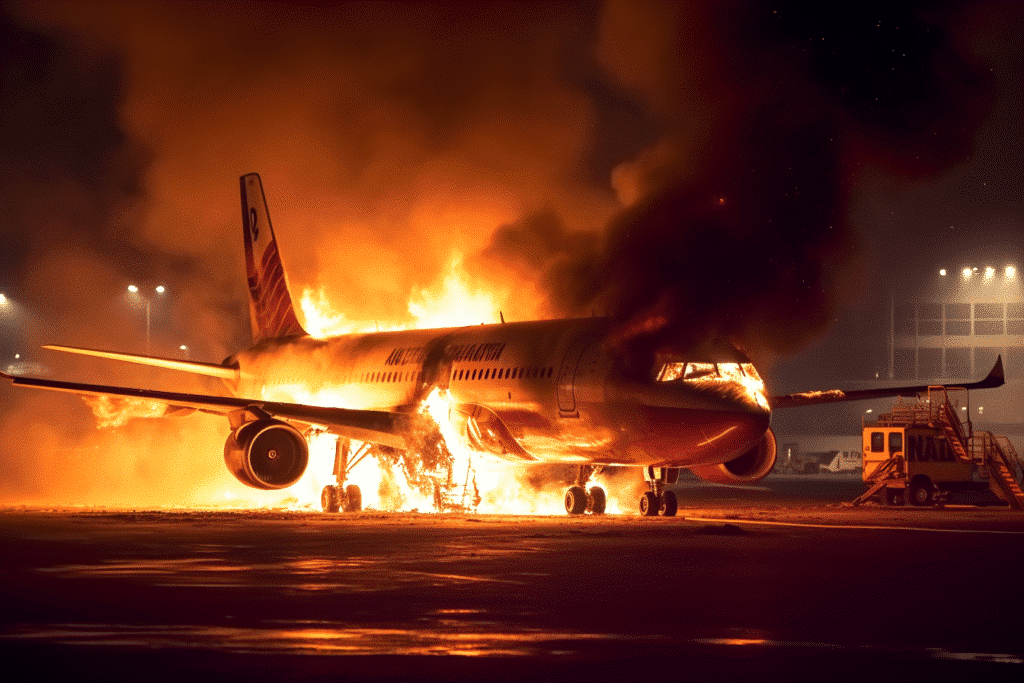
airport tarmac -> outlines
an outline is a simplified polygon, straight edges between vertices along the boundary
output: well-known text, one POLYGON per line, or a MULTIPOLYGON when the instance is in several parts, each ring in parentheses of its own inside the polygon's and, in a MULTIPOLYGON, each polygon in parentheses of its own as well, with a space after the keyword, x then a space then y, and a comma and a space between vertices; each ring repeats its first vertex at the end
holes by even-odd
POLYGON ((452 515, 365 512, 353 515, 274 511, 179 511, 51 510, 10 508, 0 511, 0 567, 3 573, 0 652, 11 680, 65 680, 100 677, 109 680, 612 680, 907 680, 944 679, 1020 681, 1024 676, 1024 515, 999 507, 928 509, 851 508, 821 499, 823 489, 835 496, 853 481, 802 479, 743 489, 692 486, 676 518, 452 515))

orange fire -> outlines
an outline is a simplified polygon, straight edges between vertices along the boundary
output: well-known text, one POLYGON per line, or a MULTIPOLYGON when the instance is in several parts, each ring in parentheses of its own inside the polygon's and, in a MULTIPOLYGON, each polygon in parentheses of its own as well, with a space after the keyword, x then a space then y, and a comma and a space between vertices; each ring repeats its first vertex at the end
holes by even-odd
POLYGON ((134 418, 145 418, 160 417, 165 414, 167 408, 164 404, 145 400, 103 395, 82 397, 91 408, 97 421, 97 426, 101 428, 118 427, 122 426, 134 418))

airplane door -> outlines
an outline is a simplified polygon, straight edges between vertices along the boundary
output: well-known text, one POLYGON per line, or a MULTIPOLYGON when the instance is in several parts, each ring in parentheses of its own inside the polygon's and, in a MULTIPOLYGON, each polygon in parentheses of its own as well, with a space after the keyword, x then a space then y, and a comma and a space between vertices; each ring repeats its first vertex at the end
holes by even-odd
POLYGON ((592 340, 586 337, 576 337, 569 345, 560 367, 557 385, 557 400, 560 413, 566 417, 577 416, 574 391, 574 380, 581 356, 592 340))

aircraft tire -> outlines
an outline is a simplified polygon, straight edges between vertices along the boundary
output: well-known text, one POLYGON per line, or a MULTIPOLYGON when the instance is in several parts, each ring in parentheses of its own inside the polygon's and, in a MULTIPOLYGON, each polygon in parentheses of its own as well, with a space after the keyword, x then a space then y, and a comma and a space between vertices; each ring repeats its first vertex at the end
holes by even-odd
POLYGON ((659 506, 657 497, 652 491, 647 491, 641 496, 640 503, 640 511, 643 516, 654 516, 658 514, 659 506))
POLYGON ((571 515, 578 515, 584 513, 588 504, 588 500, 586 492, 581 486, 573 486, 566 491, 565 498, 565 504, 566 512, 571 515))
POLYGON ((911 505, 919 507, 931 506, 934 505, 934 488, 931 481, 928 477, 920 476, 913 479, 908 490, 908 498, 911 505))
POLYGON ((667 517, 674 517, 677 512, 677 498, 674 492, 670 491, 664 491, 660 497, 659 503, 659 515, 667 517))
POLYGON ((339 504, 336 487, 331 485, 327 485, 322 489, 321 496, 321 505, 324 512, 331 513, 335 513, 339 511, 339 504))
POLYGON ((596 515, 604 514, 606 507, 606 495, 604 489, 598 486, 594 486, 589 489, 587 499, 588 503, 587 507, 587 511, 596 515))
POLYGON ((359 512, 362 508, 362 504, 361 491, 357 485, 351 484, 345 488, 345 495, 346 499, 345 512, 359 512))

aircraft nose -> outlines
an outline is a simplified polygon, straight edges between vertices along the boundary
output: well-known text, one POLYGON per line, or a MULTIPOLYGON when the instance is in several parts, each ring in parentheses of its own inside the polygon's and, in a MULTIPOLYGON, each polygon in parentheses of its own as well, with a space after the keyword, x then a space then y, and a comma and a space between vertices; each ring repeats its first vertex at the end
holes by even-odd
POLYGON ((623 406, 632 405, 638 408, 644 426, 643 435, 636 438, 636 445, 650 456, 664 456, 667 461, 685 454, 698 459, 703 454, 719 461, 723 455, 744 453, 758 443, 768 429, 770 421, 770 410, 767 399, 736 383, 719 381, 701 386, 678 382, 621 386, 618 394, 623 406))

